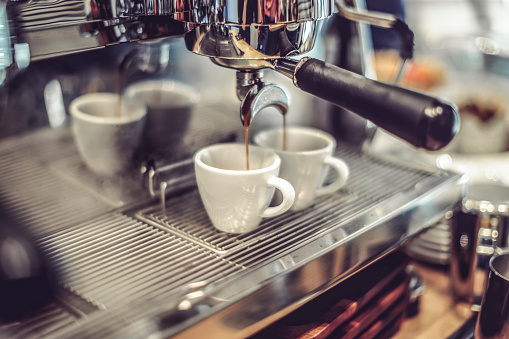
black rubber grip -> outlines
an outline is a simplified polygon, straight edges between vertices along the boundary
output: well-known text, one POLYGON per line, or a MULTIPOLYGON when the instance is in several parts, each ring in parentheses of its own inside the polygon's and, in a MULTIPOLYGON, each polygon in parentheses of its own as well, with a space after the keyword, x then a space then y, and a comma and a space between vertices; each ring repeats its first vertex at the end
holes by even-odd
POLYGON ((418 92, 371 80, 359 75, 315 59, 307 59, 296 72, 295 76, 298 87, 303 90, 359 115, 369 120, 378 126, 417 147, 429 150, 438 150, 446 146, 453 138, 459 129, 459 117, 456 106, 449 102, 418 92))

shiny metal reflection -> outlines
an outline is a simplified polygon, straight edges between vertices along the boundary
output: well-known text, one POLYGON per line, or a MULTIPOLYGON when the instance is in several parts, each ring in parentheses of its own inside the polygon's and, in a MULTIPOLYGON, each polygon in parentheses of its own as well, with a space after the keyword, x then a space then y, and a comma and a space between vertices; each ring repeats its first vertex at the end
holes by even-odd
POLYGON ((283 116, 287 113, 289 105, 289 99, 284 90, 281 86, 274 84, 270 84, 264 85, 261 83, 256 86, 253 86, 243 99, 241 103, 240 115, 241 121, 244 126, 249 126, 255 116, 262 110, 267 107, 273 107, 279 110, 279 111, 283 116))
POLYGON ((189 29, 187 23, 174 20, 169 16, 167 1, 136 1, 90 0, 53 1, 6 1, 0 2, 0 40, 9 42, 0 45, 0 70, 7 68, 12 65, 19 69, 27 66, 29 62, 50 57, 90 50, 121 43, 181 36, 189 29), (147 16, 166 12, 167 17, 155 16, 147 16), (22 60, 19 57, 20 51, 24 51, 22 60), (144 13, 148 15, 142 17, 137 16, 144 13))
POLYGON ((258 25, 289 24, 319 20, 328 17, 333 14, 334 6, 333 1, 327 0, 298 0, 294 1, 280 0, 267 1, 265 0, 248 0, 240 2, 215 1, 203 0, 191 0, 187 1, 177 0, 172 0, 172 11, 175 19, 198 24, 205 24, 220 23, 230 25, 249 25, 254 24, 258 25))
POLYGON ((187 49, 194 53, 212 58, 213 62, 224 67, 240 69, 256 69, 273 67, 267 59, 279 58, 306 53, 312 49, 318 33, 318 21, 297 22, 291 31, 288 26, 275 25, 265 26, 252 25, 248 26, 218 25, 213 24, 197 26, 185 35, 185 41, 187 49))

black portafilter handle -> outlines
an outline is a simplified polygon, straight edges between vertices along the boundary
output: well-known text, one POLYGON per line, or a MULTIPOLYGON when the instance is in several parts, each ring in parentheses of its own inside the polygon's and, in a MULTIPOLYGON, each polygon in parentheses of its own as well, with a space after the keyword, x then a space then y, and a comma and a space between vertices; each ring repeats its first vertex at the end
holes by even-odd
POLYGON ((394 135, 406 141, 416 147, 434 151, 447 146, 459 130, 459 117, 456 106, 450 102, 418 92, 368 79, 357 74, 312 58, 304 58, 299 61, 287 59, 279 59, 275 64, 275 70, 294 79, 294 84, 302 90, 321 98, 361 116, 394 135))

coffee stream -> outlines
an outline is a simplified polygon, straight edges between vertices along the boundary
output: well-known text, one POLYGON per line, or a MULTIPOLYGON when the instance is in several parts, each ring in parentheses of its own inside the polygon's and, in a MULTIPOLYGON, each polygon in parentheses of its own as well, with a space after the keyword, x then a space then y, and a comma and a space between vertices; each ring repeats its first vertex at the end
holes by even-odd
POLYGON ((117 104, 115 115, 116 117, 120 117, 122 114, 122 87, 125 75, 125 71, 121 68, 119 68, 118 73, 116 86, 117 104))
POLYGON ((249 127, 248 123, 249 119, 245 119, 244 122, 244 129, 245 139, 246 157, 246 170, 250 170, 249 158, 249 154, 248 137, 248 127, 249 127))
POLYGON ((155 96, 153 105, 157 107, 163 107, 163 89, 164 85, 162 77, 162 75, 160 76, 158 80, 160 80, 158 86, 159 91, 155 91, 155 96))
POLYGON ((287 138, 286 134, 287 126, 286 115, 287 114, 283 115, 283 133, 282 150, 285 151, 286 151, 287 147, 287 138))

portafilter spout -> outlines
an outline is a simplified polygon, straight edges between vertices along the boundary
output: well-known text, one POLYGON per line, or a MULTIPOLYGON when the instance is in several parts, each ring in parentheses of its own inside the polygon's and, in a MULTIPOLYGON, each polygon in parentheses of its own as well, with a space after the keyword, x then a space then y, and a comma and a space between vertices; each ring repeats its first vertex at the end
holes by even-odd
POLYGON ((256 115, 265 108, 269 107, 273 107, 279 110, 282 115, 286 115, 289 104, 288 96, 282 87, 276 84, 265 84, 263 81, 263 70, 258 70, 254 71, 237 71, 237 97, 241 100, 240 113, 240 118, 243 126, 249 126, 256 115))

